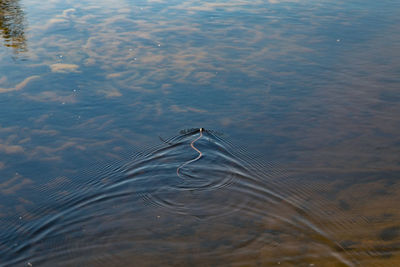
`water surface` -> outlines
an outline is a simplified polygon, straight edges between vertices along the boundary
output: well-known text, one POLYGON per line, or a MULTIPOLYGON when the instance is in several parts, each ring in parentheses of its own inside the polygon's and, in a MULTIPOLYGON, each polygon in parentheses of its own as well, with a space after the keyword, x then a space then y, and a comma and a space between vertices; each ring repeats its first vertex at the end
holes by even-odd
POLYGON ((396 204, 399 200, 400 108, 400 36, 399 31, 400 5, 395 1, 245 1, 130 1, 66 1, 0 0, 0 163, 0 266, 158 266, 162 265, 243 266, 399 266, 400 215, 396 204), (202 157, 194 161, 199 154, 190 144, 202 151, 202 157), (200 138, 199 127, 207 129, 200 138))

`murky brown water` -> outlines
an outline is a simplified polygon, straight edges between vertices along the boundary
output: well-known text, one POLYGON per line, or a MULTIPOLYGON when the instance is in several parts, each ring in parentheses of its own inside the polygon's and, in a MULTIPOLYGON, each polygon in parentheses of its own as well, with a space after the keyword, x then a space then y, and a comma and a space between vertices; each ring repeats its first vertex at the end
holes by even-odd
POLYGON ((399 4, 394 1, 162 1, 72 1, 0 0, 0 33, 3 43, 0 50, 0 266, 386 266, 400 266, 399 176, 400 172, 400 103, 399 4), (202 136, 199 127, 207 128, 202 136))

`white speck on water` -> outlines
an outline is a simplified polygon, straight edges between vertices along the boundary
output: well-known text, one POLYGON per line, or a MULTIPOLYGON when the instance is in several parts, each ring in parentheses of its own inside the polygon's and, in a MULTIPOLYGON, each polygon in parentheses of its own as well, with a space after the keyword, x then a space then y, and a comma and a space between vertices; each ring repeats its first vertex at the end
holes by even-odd
POLYGON ((62 105, 65 105, 67 103, 63 102, 62 101, 62 105))
POLYGON ((162 46, 160 45, 162 44, 158 43, 158 47, 162 46))
POLYGON ((133 49, 131 48, 129 48, 129 51, 133 51, 133 49))
POLYGON ((20 215, 19 220, 22 220, 22 217, 20 215))
POLYGON ((33 266, 32 263, 28 262, 27 265, 28 266, 33 266))
POLYGON ((342 39, 337 39, 336 42, 340 42, 341 40, 342 39))
POLYGON ((135 56, 134 60, 136 61, 137 59, 135 56))

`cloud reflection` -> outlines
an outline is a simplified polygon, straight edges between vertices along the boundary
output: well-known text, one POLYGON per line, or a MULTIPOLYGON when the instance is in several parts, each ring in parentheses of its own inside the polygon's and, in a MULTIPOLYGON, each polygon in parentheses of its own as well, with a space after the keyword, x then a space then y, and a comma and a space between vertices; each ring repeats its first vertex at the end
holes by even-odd
MULTIPOLYGON (((13 87, 5 88, 0 87, 0 93, 6 93, 14 91, 17 91, 22 89, 26 87, 30 82, 39 78, 40 78, 40 76, 34 75, 26 78, 22 81, 13 87)), ((2 80, 6 81, 5 75, 4 78, 2 80)))

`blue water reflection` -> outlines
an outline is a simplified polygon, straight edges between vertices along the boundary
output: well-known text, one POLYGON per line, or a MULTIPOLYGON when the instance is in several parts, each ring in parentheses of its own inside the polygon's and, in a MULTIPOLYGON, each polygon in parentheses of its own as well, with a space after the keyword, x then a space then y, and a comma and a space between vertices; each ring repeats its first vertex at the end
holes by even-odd
MULTIPOLYGON (((399 91, 400 78, 399 31, 400 5, 394 1, 251 1, 243 0, 221 1, 166 1, 160 0, 138 1, 68 1, 6 0, 0 2, 0 27, 3 44, 0 48, 0 213, 6 225, 13 227, 11 221, 29 213, 28 208, 44 208, 47 197, 37 192, 50 189, 51 194, 63 194, 63 179, 75 179, 76 184, 83 183, 87 172, 101 177, 101 166, 119 166, 131 161, 131 156, 141 152, 183 129, 194 127, 219 130, 221 139, 235 143, 231 151, 245 150, 251 161, 279 163, 279 180, 285 178, 277 194, 301 202, 301 208, 279 213, 279 208, 265 211, 287 219, 288 228, 275 229, 250 223, 242 228, 231 227, 235 217, 223 219, 215 226, 201 231, 218 232, 223 225, 234 231, 243 230, 244 239, 259 235, 266 238, 264 247, 250 241, 247 248, 258 250, 257 255, 243 253, 244 263, 234 256, 229 248, 203 264, 221 264, 217 259, 239 264, 320 264, 327 267, 332 257, 342 264, 396 264, 399 256, 397 250, 399 215, 396 206, 398 195, 396 178, 400 169, 398 157, 400 149, 398 114, 400 114, 399 91), (297 216, 325 234, 306 233, 303 241, 311 243, 309 253, 289 250, 299 244, 289 226, 295 224, 297 216), (285 260, 272 257, 277 247, 283 250, 285 260), (314 255, 319 243, 327 250, 314 255), (296 262, 294 255, 307 255, 296 262), (333 216, 332 221, 323 219, 326 214, 333 216), (59 181, 61 186, 50 187, 59 181), (272 262, 263 262, 268 256, 272 262)), ((248 169, 266 175, 268 167, 257 165, 248 169)), ((198 257, 172 263, 202 264, 198 257)), ((193 156, 187 139, 188 150, 182 150, 182 158, 193 156)), ((112 248, 110 240, 110 251, 128 253, 129 249, 112 248)), ((195 252, 197 243, 193 241, 191 250, 181 250, 187 254, 195 252)), ((123 264, 112 257, 107 266, 123 264)), ((189 215, 180 219, 188 219, 187 230, 193 226, 189 215)), ((0 241, 0 247, 9 247, 8 239, 0 241)), ((150 252, 143 264, 153 264, 150 252)), ((248 219, 256 215, 248 206, 248 219)), ((146 241, 134 239, 127 246, 146 241)), ((256 212, 264 204, 256 201, 256 212)), ((73 238, 66 250, 78 242, 73 238)), ((265 223, 270 217, 258 214, 265 223)), ((110 239, 122 236, 109 233, 110 239)), ((145 226, 142 220, 136 230, 145 226)), ((217 152, 209 148, 210 156, 217 152)), ((146 210, 148 216, 153 216, 152 211, 146 210)), ((129 214, 128 219, 139 219, 129 214)))

